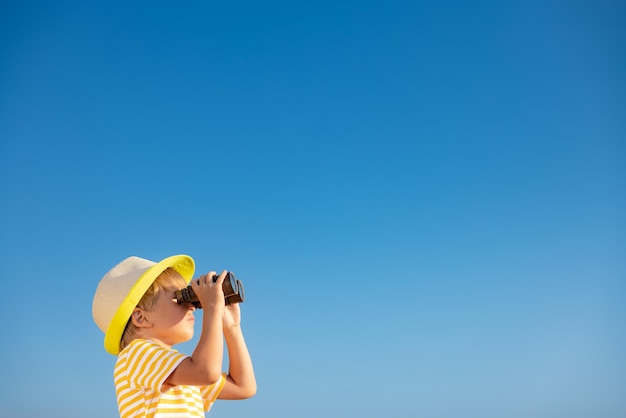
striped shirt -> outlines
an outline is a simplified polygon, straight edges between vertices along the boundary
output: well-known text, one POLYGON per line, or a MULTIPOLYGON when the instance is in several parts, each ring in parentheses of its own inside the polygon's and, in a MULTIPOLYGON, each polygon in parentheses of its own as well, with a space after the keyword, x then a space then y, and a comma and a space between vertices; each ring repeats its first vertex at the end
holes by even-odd
POLYGON ((189 356, 180 353, 173 349, 167 349, 149 340, 141 339, 136 339, 119 353, 114 372, 114 377, 118 406, 121 418, 135 417, 166 418, 198 417, 205 418, 204 412, 209 410, 221 391, 225 383, 224 374, 215 384, 207 386, 189 386, 183 385, 175 386, 164 392, 160 391, 164 382, 182 361, 189 356))

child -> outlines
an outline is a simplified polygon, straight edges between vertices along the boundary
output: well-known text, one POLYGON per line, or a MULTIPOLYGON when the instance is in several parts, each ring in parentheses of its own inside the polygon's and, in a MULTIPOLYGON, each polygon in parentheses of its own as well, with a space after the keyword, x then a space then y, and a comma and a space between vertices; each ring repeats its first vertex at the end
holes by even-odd
POLYGON ((256 382, 252 363, 241 329, 239 304, 225 306, 222 284, 226 275, 225 270, 213 281, 214 271, 195 280, 191 284, 202 306, 202 328, 198 342, 191 356, 180 353, 171 346, 190 340, 194 333, 194 305, 187 302, 178 304, 174 298, 175 291, 187 286, 194 273, 194 260, 186 255, 176 255, 156 263, 139 257, 129 257, 111 269, 100 281, 93 300, 93 316, 97 325, 105 334, 104 343, 106 351, 117 356, 114 377, 119 412, 121 417, 204 417, 216 399, 246 399, 256 394, 256 382), (228 374, 222 372, 223 348, 225 340, 230 362, 228 374))

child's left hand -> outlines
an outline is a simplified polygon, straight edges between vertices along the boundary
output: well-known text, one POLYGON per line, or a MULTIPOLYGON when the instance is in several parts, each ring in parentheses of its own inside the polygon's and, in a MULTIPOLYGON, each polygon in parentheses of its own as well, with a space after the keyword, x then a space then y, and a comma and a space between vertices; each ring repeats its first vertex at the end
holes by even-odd
POLYGON ((223 327, 226 331, 227 328, 235 328, 240 326, 241 320, 241 313, 239 303, 228 305, 224 307, 223 323, 223 327))

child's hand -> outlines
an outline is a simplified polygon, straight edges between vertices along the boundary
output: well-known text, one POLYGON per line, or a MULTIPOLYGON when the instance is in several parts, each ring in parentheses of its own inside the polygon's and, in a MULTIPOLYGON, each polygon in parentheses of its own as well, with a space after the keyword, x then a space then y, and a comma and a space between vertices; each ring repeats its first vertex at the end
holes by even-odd
POLYGON ((205 275, 193 280, 191 284, 193 289, 197 296, 201 304, 203 309, 223 308, 224 304, 224 295, 222 286, 227 272, 223 271, 214 282, 213 277, 217 274, 212 271, 205 275))
POLYGON ((238 303, 225 306, 223 320, 223 326, 224 330, 234 328, 240 326, 241 320, 241 314, 240 307, 238 303))

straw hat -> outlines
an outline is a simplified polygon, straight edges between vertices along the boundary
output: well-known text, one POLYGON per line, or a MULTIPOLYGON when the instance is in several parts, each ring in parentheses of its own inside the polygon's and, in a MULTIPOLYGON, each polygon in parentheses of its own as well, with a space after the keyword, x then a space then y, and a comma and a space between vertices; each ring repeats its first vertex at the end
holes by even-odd
POLYGON ((125 259, 107 272, 98 285, 93 301, 92 312, 94 320, 100 329, 105 333, 104 344, 106 351, 114 355, 119 354, 119 346, 124 330, 132 312, 148 289, 160 274, 166 269, 171 267, 179 273, 189 284, 194 272, 194 262, 191 257, 184 255, 176 255, 164 259, 158 263, 138 257, 133 256, 125 259))

